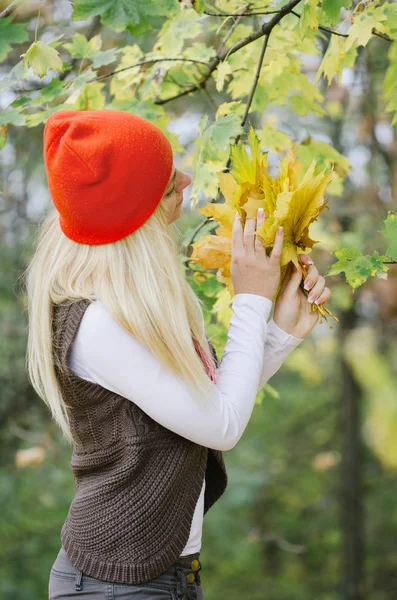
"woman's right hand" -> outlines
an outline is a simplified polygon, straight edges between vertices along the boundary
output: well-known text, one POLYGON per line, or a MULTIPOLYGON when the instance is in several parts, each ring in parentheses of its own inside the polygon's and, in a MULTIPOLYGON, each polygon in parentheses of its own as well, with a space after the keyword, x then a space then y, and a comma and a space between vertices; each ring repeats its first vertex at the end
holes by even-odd
POLYGON ((283 229, 280 227, 275 237, 274 245, 271 256, 267 257, 266 250, 258 236, 254 235, 256 228, 265 222, 264 210, 258 209, 258 219, 247 218, 243 229, 239 213, 236 212, 232 233, 232 240, 231 277, 235 294, 242 293, 248 293, 260 295, 273 300, 279 286, 281 271, 281 259, 283 243, 283 229))

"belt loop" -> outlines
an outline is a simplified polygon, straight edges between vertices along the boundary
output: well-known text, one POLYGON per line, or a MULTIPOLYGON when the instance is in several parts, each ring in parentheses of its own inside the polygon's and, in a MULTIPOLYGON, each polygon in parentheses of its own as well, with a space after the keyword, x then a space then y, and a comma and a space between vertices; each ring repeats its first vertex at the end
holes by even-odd
POLYGON ((75 580, 75 587, 76 591, 80 591, 83 589, 82 578, 83 574, 82 571, 78 570, 77 571, 77 572, 75 580))
POLYGON ((183 570, 182 570, 178 567, 176 567, 177 577, 177 594, 178 600, 186 600, 187 598, 187 585, 186 578, 185 578, 183 570))

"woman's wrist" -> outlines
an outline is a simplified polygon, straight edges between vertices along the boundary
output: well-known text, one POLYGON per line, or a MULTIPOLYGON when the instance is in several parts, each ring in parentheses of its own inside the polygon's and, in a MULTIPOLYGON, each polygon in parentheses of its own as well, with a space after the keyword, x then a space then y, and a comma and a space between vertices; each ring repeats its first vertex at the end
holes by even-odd
POLYGON ((275 325, 285 333, 289 335, 296 340, 302 341, 306 336, 301 333, 296 327, 292 327, 287 324, 281 323, 283 322, 278 322, 277 316, 274 315, 273 318, 275 325))

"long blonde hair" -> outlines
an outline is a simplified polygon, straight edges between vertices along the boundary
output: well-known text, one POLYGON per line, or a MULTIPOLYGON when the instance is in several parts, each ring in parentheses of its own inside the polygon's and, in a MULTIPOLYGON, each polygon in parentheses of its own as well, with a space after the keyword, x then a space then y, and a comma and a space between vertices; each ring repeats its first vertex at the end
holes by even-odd
POLYGON ((179 232, 178 228, 168 223, 163 197, 152 215, 133 233, 113 243, 94 245, 77 243, 66 237, 59 226, 59 213, 54 209, 44 218, 37 230, 38 238, 32 259, 21 276, 26 291, 24 299, 25 309, 28 313, 28 336, 26 358, 26 370, 30 382, 39 396, 49 407, 52 417, 59 426, 66 440, 73 442, 67 410, 55 375, 52 342, 52 304, 57 304, 69 299, 100 299, 120 324, 143 343, 177 375, 182 377, 198 397, 209 392, 214 384, 208 376, 194 346, 192 335, 201 345, 205 353, 213 360, 205 331, 203 316, 203 303, 196 295, 185 278, 178 256, 178 245, 173 232, 179 232))

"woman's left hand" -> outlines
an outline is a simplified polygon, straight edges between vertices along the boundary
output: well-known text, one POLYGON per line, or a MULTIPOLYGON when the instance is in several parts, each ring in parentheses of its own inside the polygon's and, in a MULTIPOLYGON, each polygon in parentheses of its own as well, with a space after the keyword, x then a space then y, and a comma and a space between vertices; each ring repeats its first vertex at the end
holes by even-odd
POLYGON ((294 335, 295 337, 303 339, 309 334, 319 320, 319 314, 317 310, 310 312, 309 301, 317 301, 318 305, 325 302, 331 297, 331 292, 329 288, 325 286, 325 278, 319 274, 319 273, 308 254, 300 254, 298 257, 300 263, 308 267, 305 282, 305 289, 310 290, 307 298, 300 288, 303 272, 301 266, 297 270, 293 263, 289 263, 280 293, 276 300, 273 318, 276 324, 287 333, 294 335))

